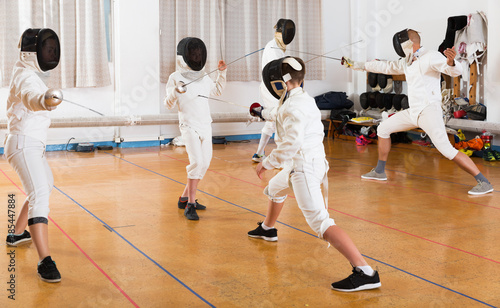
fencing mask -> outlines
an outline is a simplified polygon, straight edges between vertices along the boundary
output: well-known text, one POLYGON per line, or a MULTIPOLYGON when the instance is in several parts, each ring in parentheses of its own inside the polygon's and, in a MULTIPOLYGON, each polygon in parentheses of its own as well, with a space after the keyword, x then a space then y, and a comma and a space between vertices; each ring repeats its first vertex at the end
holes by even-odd
POLYGON ((282 39, 284 44, 286 45, 290 44, 293 39, 295 35, 295 25, 292 19, 279 19, 276 25, 275 24, 276 32, 282 33, 282 39))
POLYGON ((206 47, 204 43, 201 39, 193 37, 186 37, 179 42, 177 46, 177 55, 182 56, 185 63, 194 71, 198 71, 202 70, 205 65, 207 58, 207 51, 206 47))
POLYGON ((281 100, 284 95, 287 91, 286 82, 292 79, 292 77, 289 72, 292 71, 301 72, 305 73, 305 66, 303 63, 303 61, 298 58, 288 56, 280 59, 274 60, 270 62, 263 68, 262 73, 262 78, 265 85, 269 92, 277 99, 281 100), (287 65, 284 71, 285 64, 289 64, 287 65))
POLYGON ((413 43, 409 38, 408 33, 408 29, 406 29, 396 33, 393 37, 393 42, 394 48, 396 52, 399 56, 404 57, 404 58, 413 53, 413 43))
POLYGON ((37 29, 28 28, 30 29, 25 30, 21 37, 19 44, 21 55, 21 60, 26 63, 35 68, 40 72, 48 71, 53 69, 58 65, 60 58, 60 43, 57 34, 52 30, 47 28, 37 29))

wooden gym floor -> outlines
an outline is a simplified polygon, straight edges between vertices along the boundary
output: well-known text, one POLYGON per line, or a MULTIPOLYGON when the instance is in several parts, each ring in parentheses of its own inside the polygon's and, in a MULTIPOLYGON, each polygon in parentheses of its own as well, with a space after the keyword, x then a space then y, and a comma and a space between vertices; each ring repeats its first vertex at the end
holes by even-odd
MULTIPOLYGON (((209 208, 199 212, 200 221, 187 221, 177 206, 177 200, 186 182, 187 155, 184 148, 171 146, 103 151, 93 153, 49 152, 47 156, 55 177, 55 187, 51 195, 49 231, 51 252, 62 275, 62 282, 55 284, 43 283, 36 276, 37 253, 33 243, 14 248, 5 247, 6 252, 0 259, 1 294, 0 307, 354 307, 500 307, 500 163, 474 159, 480 169, 497 188, 487 196, 473 197, 466 194, 476 181, 434 150, 417 146, 394 145, 387 167, 388 182, 361 180, 360 175, 369 171, 377 159, 377 146, 356 147, 354 141, 324 140, 330 167, 329 209, 332 217, 353 239, 369 263, 381 273, 381 289, 351 293, 342 293, 330 290, 330 284, 350 274, 350 265, 338 252, 316 237, 306 223, 293 197, 289 198, 279 219, 279 241, 274 243, 248 238, 246 233, 263 220, 268 200, 261 192, 267 183, 256 178, 251 158, 258 141, 214 146, 214 154, 210 169, 199 186, 198 200, 209 208), (8 299, 9 266, 11 250, 15 252, 15 301, 8 299)), ((0 160, 0 186, 2 209, 0 221, 2 241, 7 232, 7 194, 15 193, 17 209, 21 207, 25 197, 18 177, 5 160, 0 160)), ((273 172, 266 172, 268 180, 273 172)))

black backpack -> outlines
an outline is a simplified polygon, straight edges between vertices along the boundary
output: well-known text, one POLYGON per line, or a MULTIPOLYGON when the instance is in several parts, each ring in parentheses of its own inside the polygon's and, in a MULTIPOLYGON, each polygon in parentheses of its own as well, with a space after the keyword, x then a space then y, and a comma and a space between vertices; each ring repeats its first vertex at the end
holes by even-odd
POLYGON ((345 92, 338 92, 330 91, 323 94, 319 95, 314 98, 319 109, 322 110, 344 109, 349 109, 353 106, 353 102, 347 99, 347 96, 345 92))

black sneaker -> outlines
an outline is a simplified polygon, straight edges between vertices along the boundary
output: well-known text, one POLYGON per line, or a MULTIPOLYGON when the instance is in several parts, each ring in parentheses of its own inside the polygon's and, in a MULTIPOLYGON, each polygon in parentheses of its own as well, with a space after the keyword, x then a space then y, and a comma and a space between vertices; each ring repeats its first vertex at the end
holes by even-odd
POLYGON ((50 258, 52 257, 48 256, 42 260, 38 265, 38 275, 42 281, 53 283, 62 281, 61 280, 61 276, 57 268, 55 262, 50 258))
POLYGON ((262 223, 264 222, 258 222, 258 226, 257 228, 253 230, 248 232, 248 236, 254 238, 259 238, 263 239, 267 241, 277 241, 278 239, 277 234, 277 230, 278 229, 274 228, 268 230, 264 230, 262 227, 262 223))
POLYGON ((199 216, 197 215, 196 208, 195 209, 196 204, 194 203, 187 203, 187 205, 185 209, 184 214, 188 220, 199 220, 199 216))
POLYGON ((369 276, 364 273, 361 269, 357 268, 353 268, 353 274, 342 280, 331 284, 332 289, 338 291, 347 292, 351 292, 379 288, 381 285, 378 272, 376 270, 373 275, 374 276, 369 276))
MULTIPOLYGON (((188 201, 181 201, 179 197, 178 206, 178 208, 181 209, 185 209, 187 205, 188 201)), ((206 206, 199 204, 196 198, 195 202, 195 206, 196 210, 205 210, 206 208, 206 206)))
POLYGON ((26 230, 20 235, 12 234, 8 234, 6 240, 6 244, 9 246, 15 246, 15 247, 24 242, 26 242, 31 241, 31 237, 30 233, 26 230))

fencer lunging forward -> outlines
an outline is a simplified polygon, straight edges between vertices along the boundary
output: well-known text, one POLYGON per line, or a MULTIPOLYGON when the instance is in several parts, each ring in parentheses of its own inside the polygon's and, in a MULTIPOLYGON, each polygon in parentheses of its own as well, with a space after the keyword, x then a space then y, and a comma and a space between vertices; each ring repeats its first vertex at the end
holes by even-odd
POLYGON ((212 156, 212 130, 211 126, 212 120, 207 99, 198 96, 221 95, 226 82, 226 63, 221 60, 218 64, 218 75, 215 82, 203 71, 207 57, 207 48, 201 39, 192 37, 186 37, 179 42, 177 48, 177 70, 170 75, 166 87, 166 96, 164 100, 165 106, 170 109, 176 106, 178 107, 179 125, 182 137, 188 154, 189 164, 186 168, 187 172, 187 184, 178 202, 178 208, 183 209, 188 220, 199 220, 196 210, 207 209, 204 205, 197 203, 196 194, 198 183, 204 176, 210 164, 212 156), (185 87, 181 85, 191 83, 185 87))
POLYGON ((248 236, 269 241, 277 241, 277 230, 274 226, 283 207, 287 194, 287 188, 292 187, 297 203, 309 225, 319 237, 327 241, 346 257, 353 267, 352 274, 344 280, 333 283, 331 287, 335 290, 349 292, 377 288, 381 286, 378 273, 369 266, 348 235, 336 225, 333 219, 328 214, 327 203, 322 193, 321 184, 327 197, 328 193, 328 180, 327 176, 328 166, 323 145, 324 129, 321 119, 321 114, 313 98, 301 88, 305 73, 305 64, 300 58, 287 57, 272 61, 263 69, 262 77, 267 88, 280 100, 278 108, 268 109, 257 104, 252 105, 250 113, 255 116, 259 116, 265 119, 274 119, 276 123, 276 140, 277 148, 270 153, 256 168, 259 178, 266 169, 283 168, 280 172, 270 180, 263 193, 269 198, 267 213, 264 222, 259 222, 256 229, 248 232, 248 236))
MULTIPOLYGON (((270 41, 266 45, 263 52, 261 64, 261 69, 263 69, 270 61, 279 59, 285 57, 286 46, 291 43, 295 35, 295 25, 293 21, 289 19, 279 19, 276 25, 274 26, 275 30, 275 37, 270 41)), ((265 157, 265 148, 271 137, 276 131, 275 123, 272 121, 266 121, 263 128, 262 128, 260 141, 256 153, 252 156, 252 161, 257 162, 261 162, 265 157)), ((266 108, 273 108, 278 106, 278 100, 270 94, 262 81, 259 88, 260 92, 260 97, 263 104, 266 108)))
POLYGON ((402 58, 396 61, 381 61, 357 62, 347 58, 343 58, 343 65, 352 69, 385 74, 405 74, 408 88, 409 109, 404 110, 383 121, 378 127, 378 145, 379 159, 376 167, 366 174, 362 175, 362 179, 387 180, 385 172, 385 166, 391 146, 390 134, 418 127, 425 131, 441 154, 453 161, 461 168, 476 178, 477 184, 468 193, 474 195, 481 195, 494 191, 491 184, 467 155, 455 149, 448 139, 443 119, 441 104, 441 86, 440 79, 442 73, 455 77, 461 75, 462 71, 461 65, 456 65, 455 60, 456 53, 454 48, 445 50, 445 57, 437 51, 428 50, 421 46, 420 35, 416 31, 407 29, 394 34, 393 41, 395 50, 402 58))
POLYGON ((33 240, 39 256, 39 261, 37 269, 39 278, 47 282, 58 282, 62 279, 55 263, 50 256, 48 240, 48 227, 49 199, 53 186, 53 176, 45 156, 45 148, 47 137, 47 133, 50 123, 49 111, 53 110, 61 103, 62 93, 58 90, 48 88, 40 77, 47 71, 54 69, 59 64, 60 54, 59 40, 55 32, 49 29, 27 29, 23 34, 20 41, 20 58, 14 66, 7 103, 8 133, 5 145, 5 154, 8 162, 14 169, 20 178, 27 198, 22 207, 17 219, 14 232, 7 235, 6 243, 10 246, 16 246, 21 243, 33 240), (30 232, 24 230, 28 224, 30 232))

